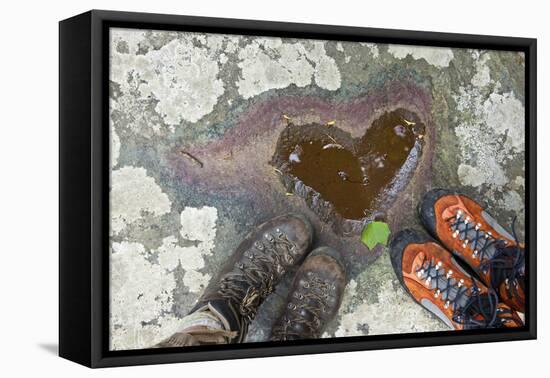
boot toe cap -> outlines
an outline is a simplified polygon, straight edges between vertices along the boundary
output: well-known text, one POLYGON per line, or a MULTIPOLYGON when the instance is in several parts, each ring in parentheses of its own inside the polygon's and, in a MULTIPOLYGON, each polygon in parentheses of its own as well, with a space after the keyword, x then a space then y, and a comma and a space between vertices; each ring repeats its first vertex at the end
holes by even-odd
POLYGON ((419 216, 425 228, 434 236, 436 232, 436 223, 437 223, 435 211, 435 203, 442 197, 446 195, 454 194, 455 192, 451 190, 447 189, 436 188, 429 191, 425 194, 419 204, 418 209, 419 216))
POLYGON ((282 227, 287 235, 287 236, 291 242, 295 243, 302 253, 304 253, 308 250, 311 245, 313 238, 313 227, 310 222, 305 216, 299 214, 291 213, 286 215, 281 219, 282 223, 282 227))
POLYGON ((391 262, 396 275, 402 285, 405 287, 402 268, 403 256, 405 250, 408 245, 417 243, 420 244, 431 240, 428 236, 413 229, 406 229, 397 233, 393 238, 390 243, 389 249, 391 262))

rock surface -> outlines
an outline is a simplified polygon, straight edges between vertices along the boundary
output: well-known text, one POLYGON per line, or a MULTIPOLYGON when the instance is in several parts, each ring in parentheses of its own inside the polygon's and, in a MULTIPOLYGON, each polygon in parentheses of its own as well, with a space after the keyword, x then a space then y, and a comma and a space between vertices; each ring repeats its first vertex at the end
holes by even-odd
MULTIPOLYGON (((394 232, 403 227, 419 227, 414 208, 422 192, 431 187, 455 187, 485 202, 502 225, 510 226, 513 216, 518 215, 517 232, 523 238, 525 192, 524 57, 522 53, 343 42, 113 29, 110 37, 111 217, 110 284, 111 298, 111 349, 147 348, 180 328, 181 320, 233 250, 254 225, 289 209, 306 214, 316 226, 317 244, 328 243, 343 250, 350 278, 339 314, 327 328, 323 337, 333 337, 444 330, 445 325, 411 301, 397 282, 385 249, 368 250, 354 237, 336 237, 305 204, 301 197, 288 194, 270 163, 281 131, 286 127, 285 115, 298 125, 332 123, 355 138, 363 135, 370 124, 384 112, 402 108, 415 113, 426 126, 425 145, 417 172, 385 215, 394 232)), ((264 341, 284 299, 291 274, 261 308, 249 332, 248 341, 264 341)))

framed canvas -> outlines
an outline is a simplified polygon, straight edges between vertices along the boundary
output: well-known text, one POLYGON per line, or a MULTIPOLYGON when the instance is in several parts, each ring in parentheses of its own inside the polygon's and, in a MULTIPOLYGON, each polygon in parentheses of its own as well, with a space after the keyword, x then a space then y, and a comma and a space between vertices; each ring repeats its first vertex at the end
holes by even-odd
POLYGON ((91 367, 98 367, 529 339, 536 338, 536 40, 532 39, 101 11, 94 10, 60 22, 60 356, 91 367))

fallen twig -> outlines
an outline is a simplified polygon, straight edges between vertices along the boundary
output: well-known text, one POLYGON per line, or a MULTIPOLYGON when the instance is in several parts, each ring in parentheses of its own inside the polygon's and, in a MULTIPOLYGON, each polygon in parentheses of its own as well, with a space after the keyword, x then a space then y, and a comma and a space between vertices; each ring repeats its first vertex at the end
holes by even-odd
POLYGON ((330 135, 325 133, 326 136, 332 140, 335 144, 339 144, 335 138, 334 138, 330 135))
POLYGON ((184 150, 181 150, 180 153, 195 163, 201 168, 203 168, 204 165, 203 162, 196 157, 192 154, 184 150))

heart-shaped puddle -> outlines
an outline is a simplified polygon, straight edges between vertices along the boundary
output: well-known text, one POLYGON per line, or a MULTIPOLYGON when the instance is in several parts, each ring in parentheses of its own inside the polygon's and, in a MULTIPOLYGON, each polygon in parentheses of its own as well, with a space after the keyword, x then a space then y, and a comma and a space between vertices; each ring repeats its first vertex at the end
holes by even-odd
POLYGON ((388 203, 408 182, 415 168, 421 151, 424 126, 415 114, 405 110, 401 109, 385 113, 372 124, 361 138, 354 139, 346 132, 337 127, 317 124, 301 125, 290 124, 282 131, 271 163, 280 171, 287 190, 303 197, 310 208, 326 221, 335 213, 344 220, 360 221, 379 211, 383 203, 388 203))

